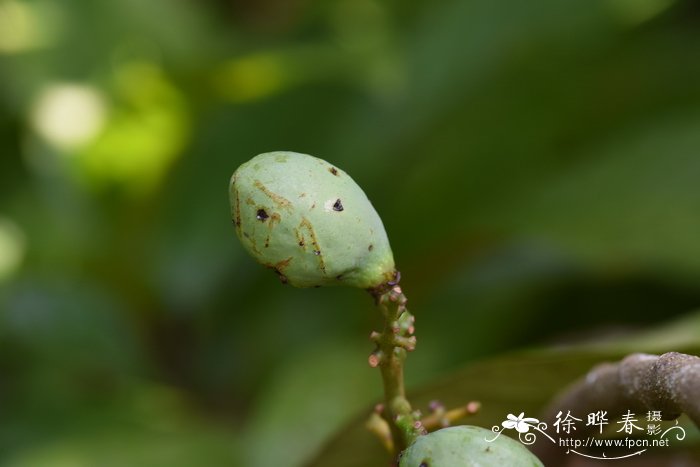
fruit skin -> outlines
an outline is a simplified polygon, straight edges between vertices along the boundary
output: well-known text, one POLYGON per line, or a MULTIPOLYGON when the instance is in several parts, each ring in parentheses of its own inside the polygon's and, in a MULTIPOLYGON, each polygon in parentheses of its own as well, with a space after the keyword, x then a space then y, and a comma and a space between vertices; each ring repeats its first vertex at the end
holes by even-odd
POLYGON ((347 173, 323 160, 309 155, 292 152, 269 152, 257 156, 242 165, 234 172, 229 185, 232 218, 239 238, 245 248, 258 262, 275 270, 283 281, 298 287, 345 285, 368 289, 377 287, 394 279, 395 269, 393 257, 387 236, 379 216, 362 190, 347 173))
POLYGON ((492 439, 496 435, 490 430, 474 426, 456 426, 444 428, 424 436, 420 436, 400 456, 400 467, 513 467, 540 467, 544 465, 527 448, 520 443, 503 435, 492 442, 487 442, 486 439, 492 439))

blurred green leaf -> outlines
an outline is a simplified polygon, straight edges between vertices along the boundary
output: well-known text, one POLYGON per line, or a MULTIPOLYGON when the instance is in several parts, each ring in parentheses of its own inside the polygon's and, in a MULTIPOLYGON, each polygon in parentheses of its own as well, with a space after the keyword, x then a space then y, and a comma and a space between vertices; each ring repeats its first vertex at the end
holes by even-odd
POLYGON ((301 465, 320 448, 325 439, 381 393, 381 387, 375 373, 361 356, 369 351, 362 343, 330 342, 316 344, 273 374, 266 391, 261 394, 244 441, 247 453, 246 466, 259 467, 281 465, 301 465))
MULTIPOLYGON (((0 219, 10 226, 0 252, 6 263, 0 287, 0 461, 54 463, 71 458, 102 466, 108 453, 124 465, 199 465, 211 450, 210 464, 303 462, 351 412, 380 397, 377 375, 364 365, 377 319, 366 296, 343 290, 296 290, 276 284, 273 274, 258 267, 236 243, 225 190, 233 169, 257 153, 289 149, 321 156, 349 172, 369 196, 385 223, 419 329, 419 349, 408 361, 408 384, 417 388, 468 361, 527 346, 580 341, 585 336, 612 336, 667 319, 700 305, 698 157, 700 126, 700 38, 696 3, 691 0, 619 0, 504 2, 485 0, 352 0, 271 2, 135 0, 0 0, 0 219), (51 131, 38 123, 47 90, 71 91, 53 107, 51 131)), ((578 347, 559 357, 545 351, 474 363, 475 385, 456 381, 455 403, 487 393, 511 372, 524 380, 521 391, 532 406, 593 361, 651 345, 642 337, 614 351, 578 347), (549 386, 536 394, 536 377, 549 386)), ((687 324, 668 331, 659 348, 693 347, 695 327, 687 324)), ((356 456, 375 448, 357 430, 356 456)), ((498 395, 504 408, 514 391, 498 395)))
POLYGON ((120 400, 115 403, 103 405, 96 413, 88 414, 87 410, 78 408, 78 413, 73 414, 73 426, 54 438, 38 443, 21 444, 3 455, 3 465, 15 467, 89 467, 98 466, 113 467, 129 465, 152 467, 171 465, 192 466, 196 465, 229 466, 241 465, 236 433, 222 426, 207 422, 193 412, 180 393, 170 388, 153 386, 149 387, 138 386, 123 392, 120 400))

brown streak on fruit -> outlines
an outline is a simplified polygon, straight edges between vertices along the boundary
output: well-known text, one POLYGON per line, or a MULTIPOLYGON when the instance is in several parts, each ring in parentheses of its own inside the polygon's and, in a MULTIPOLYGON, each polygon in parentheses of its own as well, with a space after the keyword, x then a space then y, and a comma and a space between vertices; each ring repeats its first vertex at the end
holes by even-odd
POLYGON ((283 197, 274 193, 262 184, 259 180, 255 180, 254 183, 255 187, 257 188, 273 201, 276 204, 280 207, 285 209, 289 211, 292 207, 292 203, 290 201, 283 197))
POLYGON ((284 269, 288 267, 291 262, 293 258, 291 256, 275 264, 275 269, 280 272, 284 271, 284 269))
POLYGON ((234 179, 234 188, 236 201, 235 212, 235 218, 234 222, 235 224, 237 229, 240 230, 241 222, 240 209, 240 205, 239 192, 237 188, 236 181, 235 177, 234 179))
POLYGON ((268 224, 268 234, 266 238, 265 244, 265 248, 268 248, 270 244, 270 240, 272 231, 276 224, 279 224, 281 220, 281 216, 277 213, 275 211, 270 217, 268 224))
POLYGON ((325 262, 321 253, 321 250, 319 246, 315 232, 312 225, 307 218, 303 217, 300 226, 306 228, 309 233, 314 251, 314 254, 318 257, 319 263, 319 268, 325 276, 326 270, 325 262))
POLYGON ((305 245, 305 239, 303 235, 303 233, 301 233, 299 229, 295 228, 294 229, 294 233, 297 240, 298 244, 304 251, 306 250, 305 245))
POLYGON ((270 266, 270 267, 278 276, 282 284, 286 284, 288 283, 288 279, 284 274, 274 267, 270 266))
POLYGON ((283 274, 284 269, 288 267, 293 258, 294 257, 289 257, 286 259, 278 262, 274 264, 266 264, 266 266, 274 271, 278 276, 280 280, 283 284, 288 284, 288 278, 283 274))

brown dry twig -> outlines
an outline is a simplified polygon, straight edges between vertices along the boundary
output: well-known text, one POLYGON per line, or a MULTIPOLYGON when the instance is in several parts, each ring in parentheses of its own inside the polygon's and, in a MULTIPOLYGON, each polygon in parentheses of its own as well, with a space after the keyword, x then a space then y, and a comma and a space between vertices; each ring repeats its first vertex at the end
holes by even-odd
POLYGON ((550 408, 549 413, 556 413, 563 409, 584 413, 588 410, 607 410, 609 414, 618 414, 628 410, 647 411, 661 411, 663 419, 672 420, 685 413, 700 427, 700 357, 673 352, 669 352, 659 356, 639 353, 630 355, 618 363, 605 363, 596 367, 557 398, 550 408))
MULTIPOLYGON (((601 410, 607 411, 609 417, 619 416, 630 410, 634 412, 660 411, 663 420, 672 420, 684 413, 700 428, 700 357, 673 352, 669 352, 659 356, 639 353, 629 355, 618 363, 604 363, 594 368, 584 377, 565 390, 546 410, 544 419, 554 419, 559 412, 588 413, 601 410)), ((536 452, 546 464, 555 454, 544 446, 536 452)))

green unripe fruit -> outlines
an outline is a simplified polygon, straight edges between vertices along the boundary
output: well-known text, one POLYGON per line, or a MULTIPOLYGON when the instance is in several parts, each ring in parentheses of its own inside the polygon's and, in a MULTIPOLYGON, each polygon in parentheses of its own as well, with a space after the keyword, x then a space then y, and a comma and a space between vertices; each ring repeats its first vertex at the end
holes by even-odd
POLYGON ((542 463, 522 444, 505 436, 500 436, 492 442, 487 442, 486 439, 493 439, 494 433, 490 430, 473 426, 456 426, 439 430, 424 436, 420 436, 401 454, 399 467, 500 467, 504 466, 513 467, 543 467, 542 463))
POLYGON ((312 156, 291 152, 272 152, 258 155, 238 168, 232 176, 229 188, 232 216, 238 237, 246 249, 258 262, 275 270, 283 281, 298 287, 330 285, 346 285, 363 288, 374 288, 394 279, 395 271, 394 261, 388 239, 381 220, 363 191, 345 172, 323 160, 312 156))

